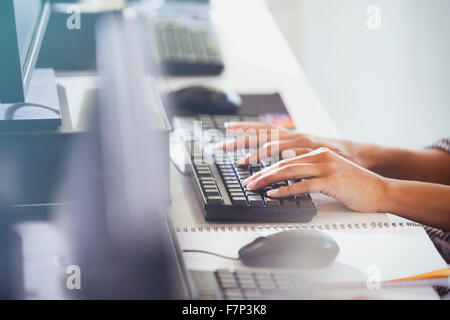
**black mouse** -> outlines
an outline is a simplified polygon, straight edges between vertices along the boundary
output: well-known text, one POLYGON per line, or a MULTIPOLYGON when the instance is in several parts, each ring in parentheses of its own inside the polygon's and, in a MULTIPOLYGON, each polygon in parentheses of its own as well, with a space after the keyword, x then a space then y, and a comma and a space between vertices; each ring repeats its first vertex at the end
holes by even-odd
POLYGON ((239 250, 239 258, 245 265, 272 268, 277 268, 304 269, 325 267, 334 261, 339 252, 339 248, 336 242, 330 236, 323 232, 312 230, 291 230, 280 232, 264 237, 259 237, 239 250))
POLYGON ((170 101, 179 109, 195 113, 218 114, 233 114, 237 112, 241 106, 242 102, 240 96, 235 92, 228 90, 220 90, 216 88, 199 86, 191 86, 170 93, 169 96, 170 101))

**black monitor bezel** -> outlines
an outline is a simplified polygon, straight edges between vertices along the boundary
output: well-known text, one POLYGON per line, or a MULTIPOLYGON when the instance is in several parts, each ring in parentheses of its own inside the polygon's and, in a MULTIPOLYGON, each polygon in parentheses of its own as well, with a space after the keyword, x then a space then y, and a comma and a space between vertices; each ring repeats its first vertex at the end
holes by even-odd
POLYGON ((42 9, 29 46, 23 65, 21 63, 14 11, 14 0, 0 0, 0 29, 4 35, 4 39, 0 39, 1 43, 0 48, 0 103, 16 103, 25 102, 26 95, 33 73, 50 15, 51 9, 48 0, 41 0, 42 4, 42 9))

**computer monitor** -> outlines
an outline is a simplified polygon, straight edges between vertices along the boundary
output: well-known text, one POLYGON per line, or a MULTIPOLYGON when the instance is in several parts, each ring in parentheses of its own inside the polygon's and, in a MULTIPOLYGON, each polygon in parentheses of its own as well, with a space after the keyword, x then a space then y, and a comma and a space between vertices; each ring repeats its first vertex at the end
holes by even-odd
POLYGON ((112 14, 104 16, 97 28, 97 64, 102 77, 98 84, 96 104, 91 105, 90 131, 74 143, 68 166, 66 182, 71 195, 70 206, 74 259, 83 272, 83 284, 78 293, 83 299, 153 299, 186 298, 177 296, 182 292, 180 274, 177 270, 181 251, 171 251, 175 239, 168 236, 164 209, 170 198, 169 124, 157 91, 147 73, 148 54, 144 54, 144 42, 134 14, 135 10, 128 10, 124 17, 112 14))
POLYGON ((0 54, 0 101, 3 103, 11 103, 24 102, 26 93, 30 82, 37 57, 50 14, 50 5, 44 0, 2 0, 0 3, 0 33, 1 37, 0 54))
POLYGON ((51 11, 49 0, 1 0, 0 5, 0 129, 15 129, 24 130, 31 129, 54 128, 61 124, 59 104, 53 70, 34 70, 51 11))

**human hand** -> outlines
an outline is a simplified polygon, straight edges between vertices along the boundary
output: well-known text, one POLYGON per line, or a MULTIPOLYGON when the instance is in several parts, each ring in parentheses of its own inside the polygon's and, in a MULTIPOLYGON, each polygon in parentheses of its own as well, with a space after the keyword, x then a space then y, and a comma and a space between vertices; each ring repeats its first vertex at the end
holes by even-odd
POLYGON ((274 156, 280 156, 285 159, 305 154, 321 147, 327 148, 340 155, 366 168, 370 168, 373 164, 371 148, 374 147, 366 144, 305 134, 292 132, 277 126, 259 123, 243 122, 230 122, 225 124, 226 129, 233 132, 246 134, 235 139, 221 144, 219 148, 228 151, 243 147, 253 147, 258 148, 246 157, 239 160, 237 165, 247 165, 251 163, 255 163, 262 159, 274 156))
POLYGON ((320 148, 309 153, 281 161, 254 174, 242 182, 249 190, 257 190, 269 185, 282 181, 293 179, 304 179, 292 185, 268 191, 267 195, 274 198, 282 198, 307 193, 320 192, 341 202, 349 208, 361 212, 377 212, 381 210, 386 191, 386 179, 352 162, 327 148, 320 148))

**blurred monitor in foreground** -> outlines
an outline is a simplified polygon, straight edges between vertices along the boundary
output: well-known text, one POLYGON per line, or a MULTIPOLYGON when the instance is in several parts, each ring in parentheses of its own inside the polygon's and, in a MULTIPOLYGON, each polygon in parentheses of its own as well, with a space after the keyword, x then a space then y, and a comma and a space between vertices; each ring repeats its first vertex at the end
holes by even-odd
POLYGON ((97 60, 101 77, 97 108, 93 110, 92 124, 93 130, 75 145, 72 156, 68 181, 72 196, 73 241, 75 254, 75 261, 80 267, 83 277, 82 298, 93 299, 160 299, 175 298, 184 293, 178 286, 183 283, 179 276, 177 260, 167 228, 164 209, 169 200, 169 166, 168 145, 169 126, 155 87, 147 75, 143 48, 135 17, 124 18, 119 15, 111 15, 99 24, 98 32, 97 60))

